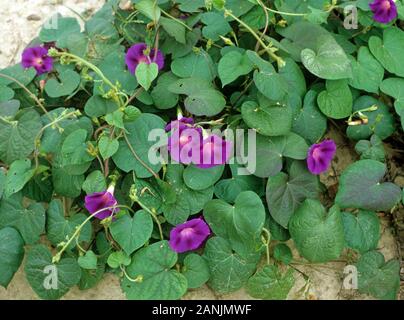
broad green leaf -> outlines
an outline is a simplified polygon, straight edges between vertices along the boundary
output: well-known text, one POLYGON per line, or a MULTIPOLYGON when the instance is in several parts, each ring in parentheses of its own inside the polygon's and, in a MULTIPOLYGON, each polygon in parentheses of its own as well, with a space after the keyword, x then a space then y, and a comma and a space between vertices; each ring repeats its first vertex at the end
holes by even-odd
POLYGON ((207 262, 209 267, 211 276, 208 282, 209 287, 219 293, 226 293, 233 292, 243 287, 247 282, 249 278, 254 272, 260 256, 258 255, 254 255, 247 257, 243 257, 232 251, 231 245, 227 240, 220 237, 213 237, 208 240, 206 244, 203 256, 207 262))
POLYGON ((265 209, 261 200, 258 195, 250 191, 246 191, 239 194, 233 206, 221 200, 212 200, 205 205, 204 210, 204 217, 208 223, 215 235, 228 240, 231 245, 232 249, 245 258, 248 254, 258 252, 262 247, 261 235, 265 220, 265 209))
POLYGON ((380 238, 380 224, 378 216, 374 212, 364 211, 360 210, 358 214, 354 214, 347 212, 343 212, 342 218, 343 220, 345 234, 345 238, 347 246, 360 252, 361 253, 376 249, 380 238))
POLYGON ((26 158, 34 150, 35 144, 35 138, 41 129, 42 127, 41 121, 38 113, 31 109, 26 109, 19 111, 13 119, 14 120, 6 121, 0 117, 0 160, 5 162, 6 164, 10 164, 16 160, 26 158))
POLYGON ((30 285, 35 292, 41 299, 50 300, 55 300, 59 299, 69 291, 74 286, 80 281, 81 274, 81 270, 77 262, 72 258, 63 258, 56 264, 52 264, 52 253, 43 245, 37 245, 30 249, 27 255, 25 270, 26 277, 30 285))
POLYGON ((173 37, 180 43, 185 44, 186 42, 186 30, 184 26, 178 22, 174 20, 163 17, 160 18, 160 23, 163 28, 169 35, 173 37))
POLYGON ((141 63, 137 66, 135 74, 138 82, 146 91, 149 90, 150 87, 153 81, 157 78, 158 74, 158 65, 154 62, 149 64, 145 63, 141 63))
POLYGON ((353 107, 353 111, 359 111, 373 106, 377 106, 377 110, 369 112, 362 112, 368 119, 368 124, 364 124, 359 126, 348 126, 347 131, 348 137, 355 140, 368 139, 371 135, 376 134, 383 140, 387 138, 393 134, 396 130, 395 125, 395 121, 393 116, 390 112, 389 108, 382 102, 372 97, 368 96, 360 96, 354 103, 353 107))
POLYGON ((349 81, 349 85, 357 89, 367 91, 367 92, 378 93, 380 85, 383 79, 384 75, 384 69, 376 59, 372 55, 367 47, 361 47, 358 51, 358 55, 356 60, 350 56, 352 67, 353 77, 349 81))
POLYGON ((281 172, 276 175, 269 178, 267 183, 266 194, 266 198, 269 211, 275 221, 285 228, 287 228, 290 219, 296 210, 307 198, 314 199, 318 197, 319 186, 317 177, 313 175, 306 169, 306 165, 301 162, 294 161, 289 170, 289 175, 285 173, 281 172))
POLYGON ((15 193, 19 192, 35 174, 35 169, 31 169, 31 162, 28 158, 24 160, 17 160, 12 163, 8 171, 4 191, 4 197, 8 197, 15 193))
POLYGON ((378 299, 387 300, 395 300, 400 287, 400 265, 398 260, 392 260, 385 262, 384 256, 380 253, 376 251, 370 251, 361 256, 356 265, 358 272, 358 286, 359 292, 369 294, 378 299))
POLYGON ((26 244, 33 244, 38 241, 45 228, 45 209, 40 203, 34 203, 25 208, 22 206, 22 195, 19 193, 7 198, 3 198, 0 202, 0 228, 6 227, 8 226, 16 228, 20 233, 26 244))
POLYGON ((125 278, 122 283, 122 288, 129 300, 147 300, 151 299, 166 300, 171 300, 180 299, 186 293, 187 287, 187 278, 173 268, 177 261, 177 254, 170 249, 167 241, 160 241, 140 250, 136 252, 132 259, 132 263, 125 269, 128 274, 133 280, 139 277, 143 280, 137 282, 133 282, 125 278))
POLYGON ((0 102, 6 102, 10 100, 14 97, 14 91, 11 89, 9 87, 0 85, 0 102))
POLYGON ((289 225, 289 231, 299 252, 303 257, 312 262, 325 262, 336 259, 340 256, 345 244, 342 216, 338 206, 333 206, 328 213, 320 202, 316 200, 307 199, 297 210, 290 220, 289 225))
POLYGON ((80 75, 74 71, 70 70, 67 70, 59 74, 58 80, 54 79, 49 79, 46 83, 45 90, 49 97, 54 98, 60 98, 58 97, 68 96, 74 92, 78 87, 80 83, 81 79, 80 75))
POLYGON ((113 112, 117 110, 117 105, 113 100, 104 98, 99 95, 94 95, 89 98, 86 103, 84 109, 86 114, 90 117, 100 117, 113 112))
POLYGON ((73 198, 79 197, 85 179, 84 175, 71 175, 66 169, 62 168, 58 168, 52 167, 52 182, 56 193, 62 196, 73 198))
POLYGON ((283 243, 278 243, 274 248, 274 250, 273 255, 276 260, 281 262, 287 265, 288 264, 292 261, 293 257, 292 252, 288 245, 287 245, 283 243))
POLYGON ((281 241, 286 241, 290 239, 290 235, 289 230, 283 227, 274 220, 270 214, 267 218, 266 227, 270 232, 271 236, 271 239, 281 241))
POLYGON ((339 119, 345 118, 351 115, 352 111, 352 95, 346 80, 335 80, 333 81, 327 80, 326 85, 326 90, 321 92, 318 96, 317 100, 319 108, 323 114, 330 118, 339 119))
POLYGON ((69 165, 79 165, 87 163, 93 160, 94 156, 90 155, 88 151, 87 139, 88 133, 85 129, 80 129, 68 135, 64 141, 61 149, 62 163, 64 166, 69 165))
POLYGON ((293 269, 289 269, 284 273, 281 272, 277 266, 272 265, 270 266, 266 266, 255 274, 248 280, 247 287, 247 291, 252 297, 261 299, 270 300, 285 300, 289 292, 292 288, 295 282, 293 274, 293 269))
POLYGON ((245 53, 241 53, 237 51, 231 51, 223 56, 219 62, 218 67, 218 73, 222 83, 223 87, 232 82, 241 76, 250 73, 252 70, 252 64, 249 59, 245 53))
POLYGON ((172 73, 181 78, 199 78, 211 82, 216 76, 216 71, 215 66, 210 56, 207 52, 202 49, 198 49, 198 51, 193 51, 187 55, 176 59, 172 61, 171 67, 172 73))
POLYGON ((166 180, 170 186, 174 189, 177 196, 174 203, 163 203, 163 213, 168 222, 173 225, 177 225, 185 222, 189 216, 200 212, 208 201, 212 199, 213 195, 213 186, 203 190, 193 190, 186 186, 183 178, 184 174, 184 167, 179 164, 171 164, 167 166, 166 180))
POLYGON ((380 87, 381 91, 390 96, 391 96, 396 99, 395 103, 394 104, 396 113, 400 116, 402 128, 404 128, 404 79, 398 78, 388 78, 382 82, 380 87))
POLYGON ((376 135, 372 135, 370 139, 370 141, 366 140, 360 140, 355 146, 355 151, 360 155, 360 159, 364 160, 366 159, 370 159, 382 162, 385 162, 385 151, 382 140, 376 135))
POLYGON ((78 259, 78 263, 81 268, 88 270, 92 270, 97 269, 97 257, 93 251, 91 250, 90 250, 86 252, 85 255, 79 257, 78 259))
POLYGON ((241 109, 243 120, 250 128, 254 128, 258 133, 267 136, 281 136, 289 133, 291 129, 293 117, 291 108, 287 106, 279 104, 267 105, 259 105, 253 101, 248 101, 243 104, 241 109))
POLYGON ((114 268, 118 268, 122 265, 123 266, 129 266, 131 263, 131 258, 123 251, 112 252, 108 257, 107 262, 110 267, 116 269, 114 268))
MULTIPOLYGON (((77 227, 85 221, 87 217, 83 214, 76 214, 70 217, 66 218, 65 217, 64 211, 62 203, 59 199, 55 199, 50 202, 49 207, 47 211, 47 215, 46 228, 48 240, 55 246, 65 241, 73 235, 77 227)), ((84 225, 81 231, 78 239, 79 243, 85 242, 89 243, 91 239, 92 233, 92 228, 90 222, 84 225)), ((76 245, 75 241, 72 242, 68 247, 69 250, 73 249, 76 245)))
POLYGON ((19 86, 12 78, 16 79, 19 82, 25 86, 32 82, 32 81, 35 77, 37 73, 35 69, 32 67, 27 69, 23 68, 21 64, 20 63, 13 66, 8 67, 4 69, 0 70, 0 74, 6 75, 8 77, 0 76, 0 86, 9 86, 13 88, 20 88, 19 86))
POLYGON ((380 162, 373 160, 360 160, 350 165, 341 175, 339 183, 339 189, 335 201, 342 208, 358 208, 373 211, 388 211, 400 201, 401 191, 397 185, 389 182, 381 182, 387 170, 386 165, 380 162))
POLYGON ((222 13, 214 12, 206 12, 201 15, 201 22, 206 25, 202 28, 202 33, 204 37, 213 41, 218 41, 222 38, 220 36, 225 37, 228 33, 232 31, 230 24, 226 20, 222 13))
POLYGON ((158 172, 161 168, 161 164, 152 164, 149 159, 148 154, 152 147, 154 146, 155 142, 149 140, 149 134, 152 130, 157 129, 164 130, 164 128, 166 123, 158 116, 151 114, 143 113, 135 121, 127 123, 125 126, 128 132, 127 137, 131 146, 129 147, 125 139, 120 139, 120 145, 118 151, 113 155, 112 159, 118 168, 126 172, 134 170, 138 178, 147 178, 152 176, 149 170, 143 165, 146 165, 155 172, 158 172), (136 156, 132 153, 135 152, 136 156), (141 160, 140 162, 137 158, 141 160))
POLYGON ((103 159, 107 159, 111 157, 118 151, 119 147, 119 141, 116 139, 110 139, 110 138, 106 136, 102 136, 99 141, 98 143, 98 147, 101 155, 103 159))
POLYGON ((81 30, 80 26, 76 18, 68 17, 64 17, 59 14, 56 14, 49 19, 42 28, 39 34, 39 38, 43 43, 59 41, 63 39, 74 34, 79 34, 81 30))
POLYGON ((87 194, 92 194, 92 193, 105 191, 107 188, 106 181, 105 177, 101 171, 97 170, 95 170, 90 173, 86 178, 82 186, 82 188, 86 193, 87 194))
POLYGON ((158 6, 157 4, 157 0, 142 0, 136 4, 135 7, 138 10, 144 15, 155 22, 157 22, 160 18, 161 14, 161 10, 158 6))
POLYGON ((7 180, 5 172, 2 168, 0 171, 0 201, 4 193, 4 189, 6 184, 6 178, 7 180))
POLYGON ((24 242, 19 233, 14 228, 6 227, 0 230, 0 286, 6 288, 12 279, 15 273, 19 268, 23 259, 24 253, 24 242))
POLYGON ((134 214, 134 217, 130 217, 128 214, 121 217, 112 223, 110 230, 113 237, 126 253, 130 255, 135 251, 143 246, 150 238, 152 234, 153 228, 153 222, 150 214, 143 210, 140 210, 134 214))
POLYGON ((209 280, 210 274, 209 268, 206 261, 198 254, 191 253, 185 257, 184 261, 184 265, 182 269, 182 274, 187 278, 188 284, 188 288, 192 289, 201 287, 204 284, 209 280))
POLYGON ((154 103, 157 108, 163 110, 172 108, 176 106, 178 102, 179 98, 178 94, 173 93, 169 91, 168 87, 173 83, 177 81, 178 79, 172 72, 168 72, 163 74, 159 77, 157 81, 157 85, 152 89, 151 94, 154 103))
POLYGON ((184 102, 187 110, 191 113, 197 116, 214 116, 220 113, 226 107, 226 101, 221 92, 215 89, 210 82, 199 78, 191 78, 187 79, 181 79, 169 86, 169 90, 174 93, 179 94, 188 95, 184 102))
POLYGON ((298 94, 301 98, 305 95, 307 90, 306 85, 306 81, 304 75, 302 71, 295 61, 290 58, 284 58, 285 65, 279 69, 279 74, 285 79, 289 86, 289 94, 291 93, 298 94))
POLYGON ((404 76, 404 66, 402 63, 402 54, 404 51, 404 32, 398 28, 394 27, 389 27, 384 30, 383 35, 383 39, 378 38, 380 37, 374 36, 370 37, 369 42, 369 48, 371 52, 376 58, 383 66, 386 70, 399 76, 404 76))
POLYGON ((185 168, 183 175, 183 178, 186 185, 190 188, 194 190, 203 190, 208 188, 214 185, 221 177, 223 173, 225 165, 217 166, 212 168, 204 169, 199 168, 193 165, 190 165, 185 168))

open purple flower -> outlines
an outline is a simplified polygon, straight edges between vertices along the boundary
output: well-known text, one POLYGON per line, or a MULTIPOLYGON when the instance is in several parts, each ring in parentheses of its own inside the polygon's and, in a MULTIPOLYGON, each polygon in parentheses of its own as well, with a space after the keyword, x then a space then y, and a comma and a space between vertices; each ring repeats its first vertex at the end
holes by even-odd
POLYGON ((164 57, 163 53, 159 50, 157 50, 157 54, 155 49, 149 49, 146 43, 138 43, 129 48, 128 52, 127 52, 125 60, 129 70, 133 74, 135 74, 136 69, 139 64, 142 63, 150 64, 154 62, 158 65, 158 69, 160 70, 164 68, 164 57), (151 51, 148 54, 147 51, 149 50, 151 51))
POLYGON ((373 2, 369 4, 370 8, 374 14, 373 19, 378 22, 386 24, 390 22, 396 18, 398 14, 397 10, 397 6, 393 0, 374 0, 373 2))
POLYGON ((184 129, 188 127, 191 127, 194 123, 194 119, 192 118, 182 117, 177 120, 173 121, 172 121, 166 125, 165 129, 167 133, 168 132, 175 128, 184 129))
POLYGON ((37 70, 37 75, 40 75, 49 72, 53 69, 53 59, 48 55, 48 51, 46 48, 39 46, 33 47, 25 49, 22 54, 22 67, 27 68, 33 67, 37 70))
POLYGON ((85 206, 88 211, 92 214, 97 213, 95 212, 100 211, 95 217, 102 220, 111 216, 120 210, 119 208, 110 208, 117 205, 117 201, 113 194, 113 187, 109 187, 108 190, 101 192, 97 192, 92 194, 85 197, 85 206), (101 210, 104 209, 106 210, 101 210))
POLYGON ((201 218, 197 218, 188 221, 183 224, 179 225, 175 227, 171 230, 170 235, 169 245, 172 250, 178 253, 182 253, 187 251, 191 251, 200 248, 204 241, 208 238, 211 233, 210 229, 207 223, 201 218))
POLYGON ((336 143, 332 140, 326 140, 320 143, 312 145, 309 149, 308 153, 307 162, 308 168, 312 174, 318 175, 328 170, 330 166, 331 162, 335 155, 336 151, 336 143))
POLYGON ((223 139, 217 135, 210 135, 203 141, 201 149, 199 162, 197 163, 197 167, 205 169, 224 164, 229 160, 232 155, 233 147, 233 143, 229 141, 223 139))

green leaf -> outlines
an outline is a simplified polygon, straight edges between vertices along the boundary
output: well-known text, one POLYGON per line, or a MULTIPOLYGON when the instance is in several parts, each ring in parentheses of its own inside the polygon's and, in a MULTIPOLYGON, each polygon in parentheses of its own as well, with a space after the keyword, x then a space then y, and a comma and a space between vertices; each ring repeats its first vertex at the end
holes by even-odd
POLYGON ((62 159, 62 163, 64 166, 69 165, 79 165, 87 163, 93 160, 94 156, 90 155, 87 150, 88 150, 87 141, 88 132, 84 129, 80 129, 75 131, 67 136, 62 145, 61 152, 62 159))
POLYGON ((168 34, 176 39, 179 43, 186 44, 186 31, 185 27, 176 21, 163 17, 160 18, 160 23, 163 28, 168 34))
POLYGON ((102 136, 99 141, 98 144, 99 149, 100 153, 103 158, 103 159, 107 159, 111 157, 118 151, 119 147, 119 141, 116 139, 112 139, 112 141, 109 137, 105 136, 102 136))
POLYGON ((113 112, 117 110, 117 105, 113 100, 104 98, 99 95, 94 95, 89 98, 86 103, 84 109, 86 114, 90 117, 100 117, 113 112))
POLYGON ((284 99, 288 92, 288 84, 285 78, 278 74, 272 64, 266 61, 259 57, 257 53, 252 51, 247 51, 247 55, 250 60, 258 69, 254 73, 254 82, 258 90, 267 98, 276 102, 284 100, 284 99))
POLYGON ((317 100, 319 108, 323 114, 330 118, 339 119, 345 118, 350 116, 352 112, 352 95, 346 80, 341 80, 331 81, 327 80, 326 85, 326 90, 321 92, 318 96, 317 100))
POLYGON ((202 49, 198 49, 198 51, 193 51, 187 55, 176 59, 172 61, 171 67, 172 73, 181 78, 197 78, 205 80, 210 83, 216 76, 216 71, 215 66, 210 56, 207 52, 202 49))
POLYGON ((231 51, 224 55, 219 62, 218 67, 218 73, 222 83, 223 87, 232 82, 241 76, 247 74, 251 72, 253 67, 248 57, 245 53, 241 53, 237 51, 231 51))
POLYGON ((226 20, 223 14, 216 12, 206 12, 201 15, 201 22, 206 25, 202 28, 202 33, 204 37, 213 41, 218 41, 222 38, 219 36, 225 36, 232 31, 230 24, 226 20))
POLYGON ((388 78, 381 83, 380 90, 386 94, 396 99, 395 103, 394 104, 396 113, 401 117, 401 124, 403 129, 404 127, 404 79, 398 78, 388 78))
POLYGON ((174 203, 163 203, 163 213, 168 222, 173 225, 177 225, 185 222, 189 216, 200 212, 208 201, 212 199, 213 195, 213 186, 203 190, 193 190, 186 186, 183 178, 184 174, 184 167, 179 164, 169 164, 167 167, 166 180, 176 193, 177 196, 174 203))
POLYGON ((19 193, 7 198, 3 198, 0 203, 0 228, 7 227, 7 226, 14 227, 19 231, 26 244, 33 244, 38 241, 45 228, 45 210, 42 205, 38 203, 34 203, 25 208, 22 206, 22 195, 19 193))
POLYGON ((290 239, 290 235, 289 230, 283 227, 274 220, 271 215, 269 215, 267 221, 266 226, 268 230, 269 230, 271 235, 271 239, 281 241, 286 241, 290 239))
POLYGON ((157 4, 157 0, 142 0, 136 4, 135 7, 138 10, 144 15, 155 22, 157 22, 160 18, 161 14, 161 10, 158 6, 157 4))
POLYGON ((287 228, 290 219, 296 210, 307 198, 314 199, 318 197, 319 186, 317 177, 313 175, 306 169, 306 165, 301 162, 294 161, 289 170, 289 175, 285 173, 281 172, 276 175, 269 178, 267 183, 266 194, 266 198, 269 211, 275 221, 285 228, 287 228))
MULTIPOLYGON (((62 203, 59 199, 54 199, 49 203, 49 207, 47 211, 47 215, 46 228, 48 240, 52 243, 52 245, 56 246, 70 238, 75 232, 77 227, 85 221, 87 217, 83 214, 76 214, 70 217, 66 218, 65 217, 64 211, 62 203)), ((91 224, 87 223, 82 229, 78 238, 79 243, 85 242, 89 243, 91 239, 92 235, 92 229, 91 224)), ((76 245, 75 241, 71 241, 73 242, 66 248, 69 250, 73 249, 76 245)))
POLYGON ((327 118, 322 114, 318 108, 317 103, 317 97, 318 93, 313 90, 309 90, 306 95, 304 99, 303 107, 297 110, 293 113, 295 114, 292 127, 293 132, 298 134, 313 144, 317 142, 325 133, 327 129, 327 118))
POLYGON ((292 110, 287 106, 279 104, 265 105, 258 105, 256 102, 248 101, 243 104, 241 109, 243 120, 250 128, 254 128, 260 134, 267 136, 281 136, 289 133, 292 126, 292 110))
POLYGON ((89 270, 97 269, 97 257, 93 251, 90 250, 86 252, 84 256, 80 256, 78 259, 78 263, 81 268, 89 270))
POLYGON ((43 43, 59 41, 64 39, 74 34, 80 34, 81 30, 80 26, 76 18, 66 17, 62 17, 59 13, 50 18, 47 22, 42 28, 39 34, 39 38, 43 43))
POLYGON ((75 198, 79 196, 81 192, 82 186, 85 180, 84 175, 71 175, 66 169, 62 168, 58 168, 52 167, 52 182, 56 193, 62 196, 73 198, 75 198))
POLYGON ((368 96, 360 96, 355 102, 353 106, 353 110, 354 112, 362 110, 373 106, 377 106, 377 110, 369 112, 362 112, 368 119, 368 124, 363 124, 359 126, 348 126, 347 130, 347 134, 350 139, 359 140, 364 139, 368 139, 371 135, 376 134, 383 140, 387 138, 393 134, 396 130, 395 125, 395 120, 388 107, 382 102, 372 97, 368 96))
POLYGON ((106 190, 107 189, 106 180, 102 172, 98 170, 95 170, 90 173, 86 178, 82 186, 82 188, 86 193, 87 194, 91 194, 97 192, 102 192, 106 190))
POLYGON ((70 70, 67 70, 59 74, 59 78, 60 82, 55 79, 50 79, 46 82, 45 89, 48 96, 52 98, 60 98, 58 97, 68 96, 74 92, 78 87, 80 83, 81 79, 80 75, 74 71, 70 70))
POLYGON ((213 168, 203 169, 199 168, 193 165, 190 165, 185 168, 183 175, 183 178, 186 185, 190 188, 194 190, 203 190, 208 188, 214 185, 221 177, 223 173, 224 169, 224 165, 212 167, 213 168))
POLYGON ((2 168, 0 171, 0 201, 4 193, 4 189, 6 184, 6 178, 7 180, 5 172, 2 168))
POLYGON ((0 85, 0 102, 6 102, 10 100, 14 97, 14 91, 11 89, 9 87, 0 85))
POLYGON ((367 91, 367 92, 378 93, 379 87, 383 79, 384 75, 384 69, 376 59, 372 55, 367 47, 360 47, 358 51, 357 61, 354 58, 350 57, 352 65, 353 75, 352 79, 349 79, 349 85, 357 89, 367 91))
POLYGON ((155 172, 161 171, 161 163, 155 164, 150 163, 148 155, 149 151, 154 149, 155 142, 149 140, 149 133, 153 130, 157 129, 164 130, 166 122, 156 115, 144 113, 139 116, 135 121, 127 123, 125 126, 127 131, 127 137, 131 147, 141 161, 138 160, 134 155, 124 139, 120 139, 120 145, 118 151, 114 154, 112 158, 117 167, 125 172, 128 172, 134 170, 137 177, 142 178, 147 178, 153 176, 143 164, 145 164, 155 172))
MULTIPOLYGON (((302 160, 306 158, 308 149, 308 146, 304 139, 295 133, 292 132, 287 135, 278 137, 266 137, 258 134, 256 141, 256 166, 255 170, 247 169, 251 173, 259 177, 265 178, 270 176, 274 176, 282 170, 284 157, 290 158, 298 160, 302 160)), ((248 144, 247 140, 245 137, 245 143, 248 144)), ((246 147, 245 150, 249 150, 246 147)))
POLYGON ((179 98, 178 94, 173 93, 168 90, 169 86, 173 83, 177 81, 178 79, 172 72, 168 72, 161 75, 158 79, 157 84, 153 89, 151 93, 155 106, 159 109, 163 110, 172 108, 176 106, 178 102, 179 98))
POLYGON ((284 58, 285 65, 279 68, 279 74, 285 79, 289 86, 289 94, 293 93, 298 95, 301 97, 305 96, 307 90, 305 77, 302 71, 295 61, 290 58, 284 58))
POLYGON ((20 191, 34 175, 36 170, 31 168, 31 162, 28 158, 24 160, 17 160, 12 163, 7 174, 7 179, 5 185, 4 192, 4 196, 7 197, 11 196, 11 195, 20 191))
POLYGON ((6 288, 12 279, 15 273, 19 268, 22 262, 24 254, 24 242, 19 233, 15 229, 8 227, 4 227, 6 228, 0 229, 0 285, 6 288))
MULTIPOLYGON (((12 78, 16 79, 19 82, 25 86, 26 86, 32 82, 32 81, 35 77, 37 73, 35 69, 32 67, 27 69, 23 68, 21 64, 20 63, 13 66, 11 66, 1 70, 0 73, 12 78)), ((13 88, 16 86, 16 88, 20 88, 18 84, 17 84, 12 80, 8 78, 0 76, 0 86, 9 86, 13 88)))
POLYGON ((130 255, 135 251, 143 246, 150 238, 152 234, 153 228, 153 222, 150 214, 143 210, 139 210, 141 211, 136 212, 133 218, 127 214, 114 221, 110 227, 111 233, 113 237, 126 253, 130 255))
POLYGON ((157 78, 159 70, 158 69, 158 65, 154 62, 149 64, 145 63, 141 63, 137 66, 135 74, 138 82, 146 91, 149 90, 150 87, 153 81, 157 78))
POLYGON ((369 294, 378 299, 387 300, 392 300, 396 299, 400 286, 400 265, 398 260, 390 260, 389 262, 385 262, 384 256, 380 253, 376 251, 371 251, 362 255, 356 265, 358 272, 358 286, 359 292, 369 294))
POLYGON ((182 269, 182 273, 186 278, 188 282, 188 288, 192 289, 199 288, 209 280, 210 274, 209 268, 207 263, 201 256, 197 254, 191 253, 185 257, 184 261, 184 265, 182 269))
POLYGON ((325 208, 319 201, 315 200, 307 199, 297 210, 290 220, 289 225, 289 230, 292 237, 299 252, 303 257, 312 262, 325 262, 336 259, 340 256, 345 244, 342 216, 338 206, 333 206, 327 215, 325 208))
POLYGON ((181 79, 169 86, 170 91, 177 94, 183 94, 188 96, 184 101, 186 109, 191 113, 197 116, 214 116, 220 113, 226 107, 226 101, 221 92, 215 89, 210 82, 199 78, 190 78, 188 79, 181 79))
POLYGON ((400 201, 401 195, 401 190, 397 185, 387 182, 381 182, 387 170, 386 165, 374 160, 360 160, 350 165, 341 175, 339 183, 339 189, 335 201, 342 208, 349 208, 353 207, 373 211, 388 211, 400 201))
POLYGON ((388 27, 383 32, 383 40, 376 36, 370 37, 369 42, 369 48, 372 53, 376 58, 383 66, 386 70, 399 76, 404 76, 404 67, 402 63, 402 54, 404 51, 404 32, 398 28, 394 27, 388 27))
POLYGON ((50 300, 60 299, 64 295, 75 285, 80 281, 81 274, 81 270, 74 258, 63 258, 56 264, 52 264, 52 253, 43 245, 34 246, 28 253, 25 268, 26 277, 30 285, 35 292, 41 299, 50 300))
POLYGON ((186 293, 187 287, 187 278, 172 268, 177 263, 177 254, 170 249, 167 241, 160 241, 138 251, 133 257, 131 265, 127 267, 126 271, 133 280, 141 276, 141 281, 135 282, 129 281, 126 277, 122 283, 122 288, 129 300, 147 300, 151 299, 166 300, 171 300, 180 299, 186 293))
POLYGON ((289 292, 292 288, 295 282, 293 275, 293 269, 288 269, 284 274, 279 270, 277 266, 266 266, 260 270, 249 279, 247 285, 247 290, 248 294, 255 298, 263 299, 268 300, 285 300, 289 292))
POLYGON ((107 261, 107 263, 110 267, 115 269, 121 266, 129 266, 131 263, 131 258, 123 251, 117 251, 119 252, 114 252, 109 255, 107 261))
POLYGON ((382 162, 385 162, 385 151, 382 140, 376 135, 372 135, 370 141, 366 140, 360 140, 355 146, 355 151, 360 155, 360 159, 364 160, 366 159, 370 159, 382 162))
POLYGON ((16 160, 27 158, 34 149, 35 145, 35 138, 41 129, 42 127, 41 121, 39 115, 36 111, 29 109, 25 109, 18 112, 13 120, 9 122, 7 122, 0 118, 0 160, 8 164, 10 164, 16 160))
POLYGON ((212 200, 205 205, 204 210, 204 217, 215 234, 220 237, 229 240, 233 250, 244 257, 251 253, 257 253, 262 247, 261 235, 265 220, 265 209, 259 196, 253 192, 246 191, 239 194, 233 206, 221 200, 212 200))
POLYGON ((274 248, 274 250, 273 255, 276 260, 281 262, 287 265, 288 264, 292 261, 293 257, 292 252, 288 245, 287 245, 283 243, 278 243, 274 248))
POLYGON ((213 237, 208 240, 205 247, 203 257, 207 260, 211 275, 208 284, 215 291, 222 294, 236 291, 244 286, 249 278, 254 273, 257 264, 259 260, 259 256, 251 256, 245 258, 232 251, 230 243, 226 240, 220 237, 213 237))
POLYGON ((380 237, 380 224, 378 216, 374 212, 364 211, 360 210, 358 214, 353 214, 348 212, 344 212, 342 217, 344 226, 345 236, 346 243, 348 247, 356 250, 362 253, 372 250, 376 250, 380 237))

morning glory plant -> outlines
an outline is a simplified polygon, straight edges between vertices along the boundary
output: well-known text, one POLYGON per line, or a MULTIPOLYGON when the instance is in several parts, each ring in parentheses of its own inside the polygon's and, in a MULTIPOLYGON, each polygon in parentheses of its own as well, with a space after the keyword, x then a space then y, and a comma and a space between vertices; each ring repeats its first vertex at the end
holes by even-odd
POLYGON ((259 299, 290 299, 296 291, 301 299, 308 298, 305 292, 321 292, 299 266, 314 272, 325 263, 338 261, 338 275, 348 266, 359 273, 354 298, 397 299, 400 286, 400 255, 388 259, 383 255, 381 225, 388 224, 402 212, 404 195, 399 177, 403 175, 404 77, 404 32, 401 21, 402 0, 346 1, 297 1, 151 0, 132 1, 120 6, 117 0, 108 0, 100 12, 80 23, 77 19, 57 15, 58 25, 50 30, 46 25, 23 51, 20 62, 0 70, 0 285, 7 289, 20 267, 33 291, 42 299, 61 299, 73 286, 83 290, 94 288, 108 272, 116 276, 127 299, 183 299, 189 290, 209 289, 218 294, 229 294, 244 288, 249 297, 259 299), (57 269, 59 288, 48 290, 43 286, 49 264, 57 269), (348 4, 358 6, 350 13, 348 4))

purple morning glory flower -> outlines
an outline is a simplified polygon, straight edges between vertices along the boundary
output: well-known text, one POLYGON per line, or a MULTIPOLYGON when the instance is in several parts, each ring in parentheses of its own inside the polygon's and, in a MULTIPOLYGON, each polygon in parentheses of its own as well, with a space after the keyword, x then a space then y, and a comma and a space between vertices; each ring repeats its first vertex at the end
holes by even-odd
POLYGON ((158 49, 156 54, 155 49, 151 49, 149 54, 145 54, 148 48, 147 44, 143 43, 138 43, 129 48, 128 52, 127 52, 125 60, 129 70, 133 74, 135 74, 136 69, 139 64, 142 63, 150 64, 154 61, 158 66, 159 71, 164 68, 164 57, 163 53, 158 49))
POLYGON ((165 129, 167 133, 168 132, 170 131, 174 128, 184 129, 188 127, 191 127, 194 123, 194 119, 192 118, 182 117, 177 120, 173 121, 172 121, 166 125, 165 129))
POLYGON ((197 163, 197 167, 205 169, 224 164, 229 160, 232 155, 233 147, 233 143, 229 141, 224 140, 217 135, 211 135, 204 139, 202 144, 199 162, 197 163))
POLYGON ((204 241, 208 238, 211 233, 210 229, 207 223, 201 218, 197 218, 188 221, 183 224, 179 225, 175 227, 171 230, 170 235, 169 245, 172 250, 178 253, 182 253, 187 251, 191 251, 200 248, 204 241))
POLYGON ((40 75, 49 72, 53 69, 53 59, 48 56, 48 51, 46 48, 39 46, 35 47, 31 47, 24 50, 22 54, 22 67, 27 68, 33 67, 37 70, 37 75, 40 75))
POLYGON ((378 22, 386 24, 390 22, 396 18, 398 14, 397 10, 397 6, 393 0, 374 0, 373 2, 369 4, 370 8, 374 14, 373 19, 378 22))
POLYGON ((199 157, 199 152, 201 147, 202 141, 202 132, 200 128, 188 127, 181 129, 180 125, 179 127, 171 130, 171 134, 168 140, 168 150, 173 160, 179 163, 185 164, 189 164, 193 162, 198 161, 199 157))
POLYGON ((308 153, 307 162, 308 168, 312 174, 318 175, 328 170, 330 166, 331 162, 335 155, 336 151, 336 143, 332 140, 325 140, 319 144, 315 144, 310 147, 308 153))
MULTIPOLYGON (((92 214, 104 208, 112 207, 117 205, 117 201, 113 194, 113 187, 105 191, 101 192, 97 192, 92 194, 85 197, 85 206, 88 211, 92 214)), ((111 209, 110 208, 99 212, 95 217, 102 220, 111 216, 115 213, 121 209, 117 208, 111 209)))

